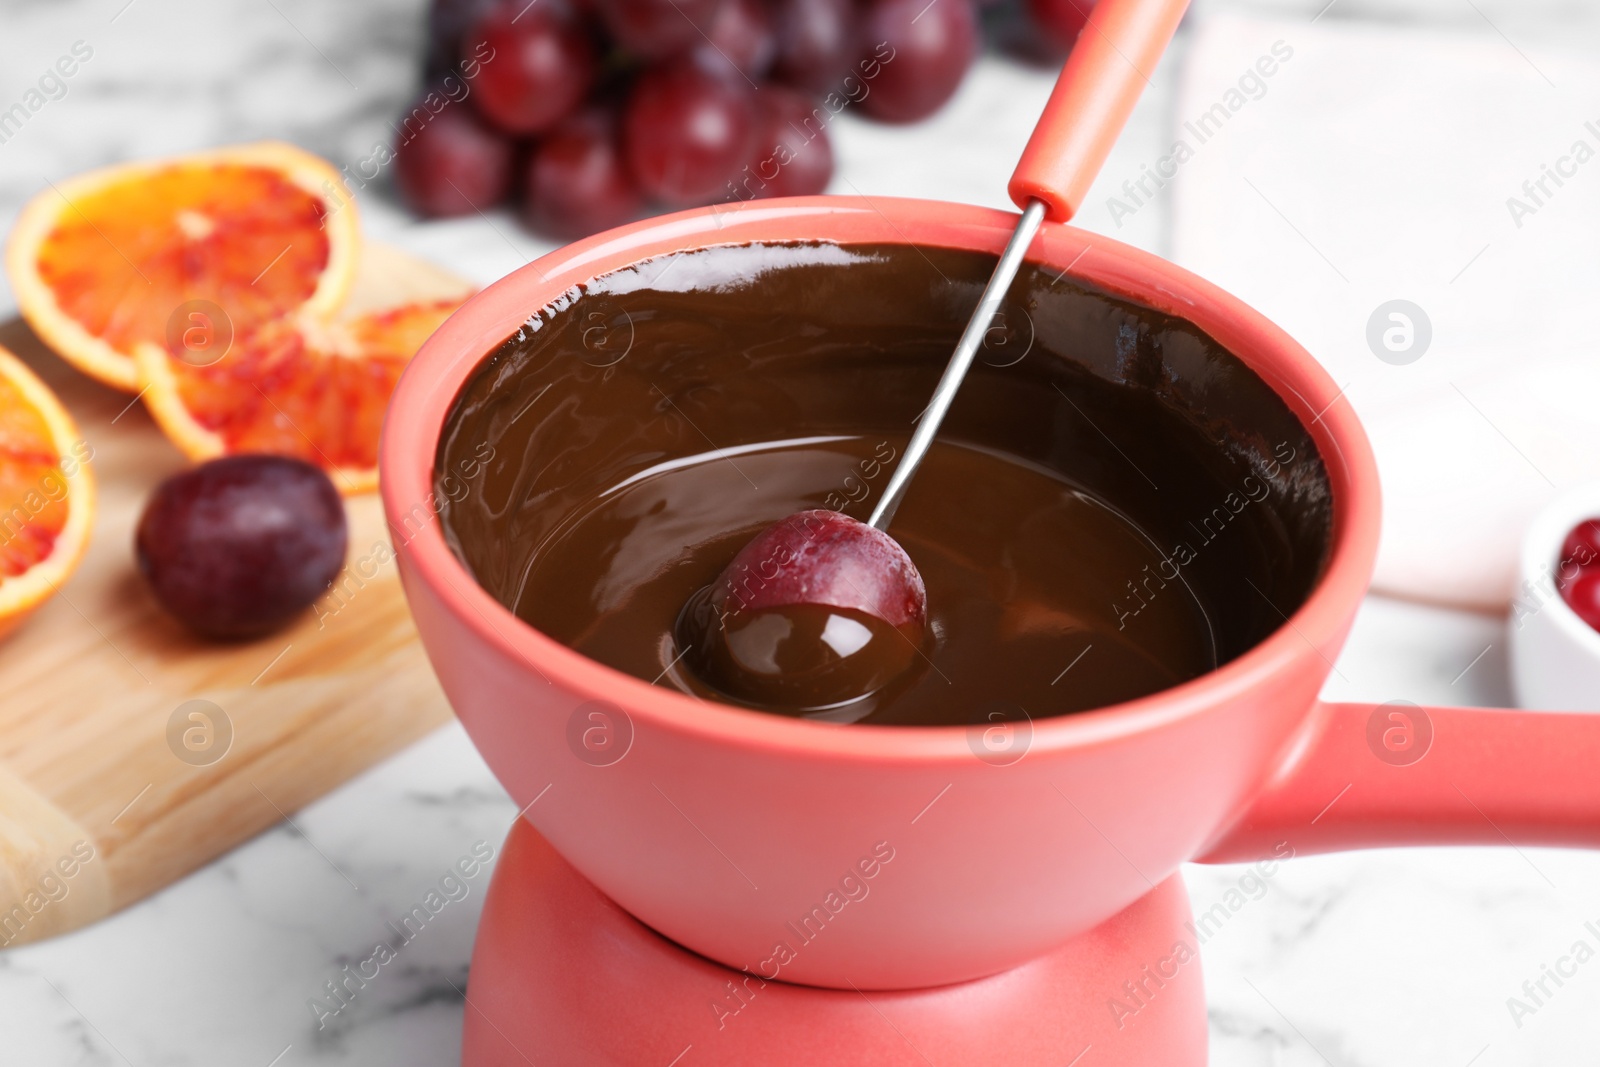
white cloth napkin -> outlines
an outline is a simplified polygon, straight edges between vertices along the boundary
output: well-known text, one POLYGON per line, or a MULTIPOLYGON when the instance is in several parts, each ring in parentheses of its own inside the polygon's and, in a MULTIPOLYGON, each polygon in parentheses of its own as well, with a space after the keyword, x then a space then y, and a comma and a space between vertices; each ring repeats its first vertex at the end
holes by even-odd
POLYGON ((1562 487, 1600 477, 1600 66, 1575 56, 1521 48, 1489 26, 1474 34, 1321 21, 1313 25, 1219 16, 1196 25, 1181 80, 1172 130, 1193 151, 1158 195, 1173 197, 1173 259, 1239 296, 1287 329, 1330 371, 1365 424, 1376 449, 1384 491, 1385 517, 1375 585, 1385 592, 1463 606, 1503 609, 1513 592, 1516 546, 1528 517, 1562 487), (1416 314, 1410 351, 1385 350, 1381 335, 1403 348, 1407 323, 1380 315, 1378 357, 1367 339, 1373 312, 1394 299, 1420 306, 1432 328, 1425 352, 1416 314))

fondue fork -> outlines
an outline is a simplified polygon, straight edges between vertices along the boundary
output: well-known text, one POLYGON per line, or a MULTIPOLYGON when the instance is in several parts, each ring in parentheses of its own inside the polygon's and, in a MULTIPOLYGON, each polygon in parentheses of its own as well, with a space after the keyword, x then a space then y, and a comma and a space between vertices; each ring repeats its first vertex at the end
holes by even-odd
POLYGON ((1182 16, 1188 0, 1101 0, 1094 10, 1058 80, 1010 182, 1009 193, 1023 213, 868 523, 829 509, 799 512, 771 525, 751 540, 685 611, 678 641, 698 658, 692 667, 717 689, 757 706, 813 710, 840 707, 877 691, 910 669, 922 652, 929 617, 927 588, 912 558, 887 531, 1029 249, 1047 219, 1064 224, 1077 210, 1182 16))

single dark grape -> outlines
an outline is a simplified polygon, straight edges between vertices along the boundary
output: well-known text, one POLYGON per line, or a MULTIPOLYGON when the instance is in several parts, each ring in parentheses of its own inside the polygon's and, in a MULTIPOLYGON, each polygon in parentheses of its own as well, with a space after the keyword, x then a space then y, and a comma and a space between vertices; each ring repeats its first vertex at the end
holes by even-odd
POLYGON ((722 0, 592 0, 616 43, 631 54, 648 59, 664 58, 690 49, 703 41, 710 31, 722 0))
POLYGON ((694 50, 697 62, 707 70, 751 84, 763 80, 771 66, 777 48, 770 14, 764 0, 724 0, 704 39, 694 50))
POLYGON ((921 575, 903 548, 885 533, 840 513, 813 509, 793 515, 764 530, 742 549, 713 583, 686 606, 677 623, 677 641, 688 650, 691 667, 705 682, 740 700, 777 709, 801 710, 835 706, 873 693, 907 671, 918 657, 926 626, 926 592, 921 575))
POLYGON ((870 0, 865 9, 860 39, 863 62, 876 58, 879 65, 876 76, 867 81, 868 91, 859 104, 866 113, 885 121, 905 124, 931 115, 953 95, 979 51, 978 23, 970 0, 939 0, 931 5, 925 0, 870 0))
POLYGON ((1096 0, 1026 0, 1027 13, 1047 42, 1059 53, 1064 54, 1070 50, 1077 40, 1095 6, 1096 0))
POLYGON ((294 458, 262 455, 240 455, 214 460, 173 476, 159 486, 148 501, 135 534, 137 565, 163 608, 193 630, 207 637, 234 639, 260 636, 282 627, 324 595, 345 563, 347 544, 346 518, 341 497, 321 469, 294 458))
POLYGON ((1579 524, 1570 531, 1563 544, 1557 577, 1571 577, 1576 570, 1593 568, 1600 571, 1600 519, 1589 519, 1579 524))
POLYGON ((510 190, 514 149, 506 138, 485 124, 465 103, 451 100, 440 90, 424 93, 399 120, 394 173, 396 187, 403 201, 414 211, 428 217, 464 216, 488 209, 503 201, 510 190))
POLYGON ((472 102, 491 123, 510 134, 525 135, 539 133, 570 113, 583 101, 596 81, 600 69, 598 51, 589 29, 562 0, 540 0, 536 4, 520 0, 499 0, 473 23, 463 37, 462 60, 478 62, 478 72, 472 83, 472 102))
POLYGON ((776 85, 768 85, 757 95, 758 113, 756 146, 751 163, 735 182, 737 199, 821 194, 826 188, 834 172, 834 156, 826 131, 830 113, 807 96, 776 85))
POLYGON ((850 72, 859 47, 856 31, 856 17, 852 0, 775 0, 773 19, 777 49, 773 72, 776 78, 810 93, 821 94, 839 89, 842 78, 850 72))
POLYGON ((1593 629, 1600 630, 1600 569, 1590 567, 1580 571, 1575 579, 1564 584, 1561 590, 1562 597, 1577 615, 1593 629))
POLYGON ((634 84, 625 108, 623 135, 625 158, 638 186, 646 195, 672 206, 687 206, 724 198, 728 184, 748 161, 755 132, 754 92, 747 86, 707 72, 691 60, 679 59, 646 71, 634 84))
POLYGON ((539 140, 529 160, 524 181, 524 218, 532 229, 557 238, 576 239, 623 223, 640 214, 644 201, 621 156, 616 114, 608 108, 593 107, 568 118, 539 140))

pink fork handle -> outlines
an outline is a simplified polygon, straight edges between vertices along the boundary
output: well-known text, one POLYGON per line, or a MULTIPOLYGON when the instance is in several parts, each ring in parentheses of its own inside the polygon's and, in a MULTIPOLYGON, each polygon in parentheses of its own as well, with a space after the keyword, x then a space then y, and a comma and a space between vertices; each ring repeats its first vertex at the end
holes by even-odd
POLYGON ((1319 704, 1307 740, 1224 838, 1203 857, 1204 862, 1254 861, 1286 842, 1299 854, 1384 846, 1466 844, 1600 847, 1600 715, 1457 708, 1421 708, 1403 704, 1319 704))
MULTIPOLYGON (((1009 194, 1016 205, 1024 210, 1032 199, 1044 202, 1050 220, 1064 223, 1075 214, 1167 46, 1188 4, 1188 0, 1102 0, 1095 6, 1057 82, 1009 183, 1009 194)), ((1092 0, 1069 0, 1084 5, 1092 0)))

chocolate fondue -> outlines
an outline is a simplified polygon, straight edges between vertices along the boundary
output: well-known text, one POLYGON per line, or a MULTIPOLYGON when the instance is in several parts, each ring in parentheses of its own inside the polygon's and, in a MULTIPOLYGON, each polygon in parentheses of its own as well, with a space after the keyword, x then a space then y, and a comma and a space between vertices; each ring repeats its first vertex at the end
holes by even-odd
POLYGON ((790 244, 719 247, 654 260, 601 277, 533 318, 487 357, 458 397, 437 453, 436 478, 447 540, 479 582, 521 619, 603 664, 696 697, 843 722, 932 726, 1036 718, 1102 707, 1169 688, 1232 660, 1282 624, 1307 596, 1325 561, 1331 501, 1324 465, 1294 414, 1260 377, 1189 323, 1028 264, 890 530, 919 568, 927 587, 927 633, 909 654, 895 631, 873 635, 895 667, 866 698, 820 707, 782 706, 722 690, 679 619, 749 539, 779 518, 820 507, 866 519, 993 266, 993 256, 940 248, 790 244))

